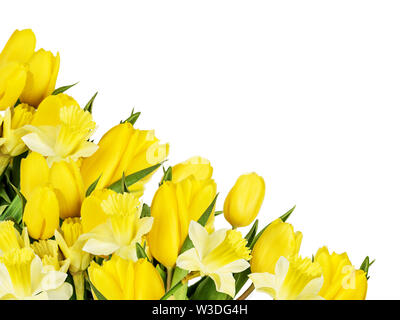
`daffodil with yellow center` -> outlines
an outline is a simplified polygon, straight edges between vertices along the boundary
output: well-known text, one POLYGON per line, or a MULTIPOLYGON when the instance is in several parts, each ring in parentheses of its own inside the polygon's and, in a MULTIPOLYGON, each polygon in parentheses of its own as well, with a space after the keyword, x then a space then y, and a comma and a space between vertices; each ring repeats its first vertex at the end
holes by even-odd
MULTIPOLYGON (((25 126, 29 133, 21 138, 30 150, 41 154, 47 158, 47 161, 50 167, 53 162, 64 160, 71 160, 76 161, 82 157, 89 157, 97 150, 98 146, 88 140, 93 133, 95 128, 95 124, 90 113, 82 109, 76 104, 65 106, 58 109, 58 114, 54 121, 50 121, 51 125, 29 125, 25 126)), ((38 109, 38 113, 43 114, 41 110, 42 103, 47 110, 49 102, 43 101, 38 109)), ((33 123, 39 122, 35 117, 33 123)))
POLYGON ((44 271, 41 259, 33 253, 35 252, 30 248, 23 248, 21 249, 13 249, 0 258, 0 299, 16 299, 20 300, 41 299, 67 300, 71 297, 73 290, 71 285, 65 282, 68 274, 57 271, 44 271))
POLYGON ((101 201, 101 206, 107 217, 106 222, 99 225, 86 234, 82 235, 82 239, 86 239, 87 241, 82 250, 95 255, 109 255, 114 253, 119 256, 126 259, 137 260, 136 249, 136 243, 141 243, 143 236, 149 232, 152 226, 153 221, 153 217, 146 217, 140 218, 141 210, 141 204, 138 198, 133 194, 128 193, 120 194, 113 192, 106 200, 101 201))
POLYGON ((62 222, 61 231, 55 230, 55 238, 65 258, 69 260, 69 270, 72 274, 75 286, 77 300, 81 300, 84 296, 84 280, 83 271, 86 270, 92 258, 90 254, 82 250, 85 241, 79 237, 82 235, 82 226, 80 218, 68 218, 62 222))
POLYGON ((209 234, 206 229, 196 222, 192 220, 189 227, 189 236, 195 248, 187 250, 179 256, 176 263, 178 267, 190 271, 199 272, 201 276, 209 276, 215 283, 217 291, 222 292, 234 297, 235 293, 235 280, 232 273, 237 273, 245 270, 250 266, 247 260, 251 259, 250 250, 246 245, 247 243, 238 230, 228 230, 222 229, 209 234))
POLYGON ((26 247, 29 247, 29 238, 27 228, 22 229, 22 235, 16 230, 14 226, 14 222, 10 221, 2 221, 0 224, 0 256, 4 255, 4 254, 13 249, 18 249, 26 247))
MULTIPOLYGON (((104 261, 101 266, 93 261, 88 269, 89 279, 94 286, 107 300, 158 300, 164 295, 165 291, 163 281, 155 267, 151 263, 144 259, 140 259, 135 262, 121 258, 113 254, 110 260, 104 261)), ((94 298, 97 298, 94 292, 93 294, 94 298)))
POLYGON ((24 126, 31 122, 34 114, 35 109, 27 104, 20 104, 14 108, 7 108, 2 119, 2 131, 0 139, 0 174, 2 173, 12 158, 21 154, 27 150, 25 143, 21 139, 27 132, 24 126))
POLYGON ((324 279, 324 283, 319 294, 326 299, 333 300, 363 300, 366 298, 367 288, 368 287, 366 273, 362 270, 357 270, 351 263, 346 253, 338 254, 334 252, 331 255, 326 247, 322 247, 318 251, 314 259, 322 266, 324 279))
POLYGON ((318 263, 312 262, 310 258, 292 257, 288 259, 283 256, 277 261, 275 268, 275 275, 267 272, 261 273, 253 273, 249 275, 249 277, 257 290, 267 293, 275 300, 322 300, 323 298, 318 294, 321 288, 323 283, 322 268, 318 263))
POLYGON ((37 255, 41 258, 44 268, 47 268, 47 270, 53 270, 62 272, 66 273, 69 267, 70 261, 69 259, 63 260, 59 251, 58 245, 55 240, 40 240, 32 243, 31 246, 35 253, 37 255))

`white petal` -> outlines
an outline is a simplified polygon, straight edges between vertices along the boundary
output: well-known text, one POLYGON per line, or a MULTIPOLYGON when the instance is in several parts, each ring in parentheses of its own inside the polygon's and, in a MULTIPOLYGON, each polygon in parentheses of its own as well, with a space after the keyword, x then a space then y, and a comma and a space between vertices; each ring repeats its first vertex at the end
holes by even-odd
POLYGON ((41 288, 41 282, 44 276, 43 269, 43 267, 41 259, 36 254, 31 263, 31 288, 35 295, 35 293, 39 293, 41 288))
POLYGON ((96 152, 99 147, 95 143, 87 141, 83 142, 77 152, 72 155, 71 154, 71 159, 75 161, 82 157, 88 157, 92 155, 96 152))
POLYGON ((138 259, 136 249, 136 241, 134 244, 127 246, 122 247, 115 252, 115 254, 124 259, 128 260, 137 261, 138 259))
POLYGON ((176 262, 176 265, 180 268, 191 271, 200 271, 201 267, 201 265, 198 254, 195 248, 192 248, 179 255, 176 262))
POLYGON ((280 288, 284 281, 286 277, 289 267, 289 261, 283 256, 281 256, 278 260, 275 267, 276 285, 280 288))
POLYGON ((205 245, 204 252, 204 256, 205 256, 211 252, 213 250, 220 244, 222 243, 226 236, 226 233, 228 229, 221 229, 219 230, 218 230, 209 235, 206 246, 205 245))
POLYGON ((145 217, 138 220, 138 228, 136 236, 134 240, 136 241, 134 242, 138 242, 141 240, 142 236, 148 233, 151 229, 153 222, 154 218, 152 217, 145 217))
POLYGON ((230 273, 214 273, 209 275, 214 281, 216 288, 217 291, 227 294, 233 298, 235 295, 235 290, 236 292, 235 285, 235 280, 232 274, 230 273))
POLYGON ((8 271, 4 264, 0 263, 0 299, 4 296, 10 294, 14 294, 14 290, 12 284, 8 271))
POLYGON ((89 253, 96 255, 107 255, 111 254, 117 250, 118 248, 119 250, 119 245, 113 242, 106 242, 92 238, 87 241, 82 250, 89 253))
POLYGON ((30 133, 21 138, 29 149, 33 151, 41 154, 44 156, 53 156, 54 154, 54 150, 48 145, 43 142, 36 133, 30 133))
POLYGON ((296 299, 297 300, 319 300, 324 299, 318 295, 318 294, 322 287, 323 283, 323 278, 321 275, 321 277, 313 279, 307 284, 299 295, 296 299))
POLYGON ((48 271, 44 276, 41 281, 40 286, 43 291, 46 291, 56 289, 62 285, 67 277, 67 275, 68 274, 57 271, 48 271))
POLYGON ((276 284, 276 279, 275 275, 266 272, 264 273, 253 273, 249 275, 249 277, 257 290, 264 292, 271 296, 272 298, 276 298, 276 293, 279 289, 276 284))
POLYGON ((250 265, 247 261, 243 259, 240 259, 230 263, 219 269, 218 268, 218 272, 222 272, 224 273, 228 272, 233 273, 238 273, 243 271, 250 267, 250 265))
POLYGON ((71 284, 67 283, 63 283, 61 286, 56 289, 47 291, 49 301, 50 300, 69 300, 73 293, 73 288, 71 284))
POLYGON ((188 234, 194 246, 197 251, 200 258, 201 260, 204 256, 204 252, 205 253, 209 235, 205 228, 200 224, 197 222, 193 220, 190 221, 190 222, 188 234))

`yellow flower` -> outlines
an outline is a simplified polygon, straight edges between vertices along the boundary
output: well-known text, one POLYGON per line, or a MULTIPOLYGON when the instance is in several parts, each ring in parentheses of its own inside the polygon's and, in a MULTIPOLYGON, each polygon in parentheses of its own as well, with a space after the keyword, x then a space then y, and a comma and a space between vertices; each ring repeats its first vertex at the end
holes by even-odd
POLYGON ((68 270, 70 262, 69 259, 63 260, 59 251, 57 242, 54 240, 38 240, 40 241, 35 241, 30 245, 36 255, 40 257, 42 261, 44 269, 49 271, 51 270, 58 271, 66 273, 68 270))
POLYGON ((195 221, 190 221, 189 236, 195 248, 187 250, 178 257, 176 264, 180 268, 191 271, 199 271, 201 276, 210 276, 215 283, 217 291, 222 292, 234 297, 235 293, 235 280, 232 273, 237 273, 245 270, 251 265, 246 261, 251 258, 250 253, 250 249, 246 247, 247 242, 237 230, 218 230, 210 235, 205 228, 195 221))
POLYGON ((266 272, 264 273, 253 273, 249 275, 256 289, 257 289, 268 294, 275 300, 322 300, 323 298, 318 295, 323 283, 322 269, 318 263, 314 263, 308 258, 303 259, 300 257, 291 257, 289 260, 282 256, 276 264, 274 274, 266 272))
POLYGON ((28 69, 26 65, 25 65, 33 55, 36 43, 36 39, 34 33, 28 29, 23 31, 16 30, 12 35, 8 41, 0 55, 0 110, 4 110, 15 105, 25 86, 26 82, 28 69))
POLYGON ((45 185, 50 185, 57 197, 60 217, 63 219, 70 217, 75 217, 80 215, 81 205, 83 201, 85 194, 83 183, 79 168, 76 162, 72 161, 61 161, 54 163, 50 169, 45 159, 42 155, 32 152, 26 158, 21 161, 21 192, 27 200, 37 187, 45 185))
POLYGON ((300 248, 302 237, 302 232, 294 232, 292 224, 284 223, 281 219, 277 219, 266 228, 254 246, 252 253, 251 268, 251 272, 258 273, 267 272, 273 274, 275 269, 275 266, 279 258, 282 256, 288 259, 292 256, 297 256, 300 248))
POLYGON ((82 204, 81 209, 81 213, 83 232, 87 233, 93 229, 97 226, 102 224, 107 221, 107 215, 102 206, 101 207, 101 202, 107 199, 110 195, 114 194, 114 191, 107 189, 99 189, 93 191, 89 196, 85 198, 82 204))
POLYGON ((55 230, 55 239, 63 254, 68 260, 70 262, 69 269, 73 278, 77 300, 83 300, 84 296, 84 278, 83 271, 87 269, 92 257, 89 253, 83 251, 84 240, 79 237, 83 234, 83 230, 80 218, 69 218, 63 221, 60 231, 55 230))
POLYGON ((324 279, 324 283, 319 293, 323 298, 330 300, 363 300, 366 298, 367 288, 367 280, 365 272, 362 270, 356 270, 354 266, 351 263, 346 253, 338 254, 334 252, 330 255, 327 247, 323 247, 318 250, 314 260, 322 266, 324 279))
MULTIPOLYGON (((148 238, 151 254, 164 265, 170 268, 174 266, 181 248, 188 234, 189 224, 191 220, 197 221, 212 202, 216 194, 216 185, 214 181, 210 179, 206 180, 196 180, 192 175, 176 184, 170 181, 164 182, 157 191, 154 196, 151 206, 151 214, 154 218, 153 226, 149 234, 148 238)), ((212 223, 214 216, 214 211, 210 216, 208 223, 212 223)))
MULTIPOLYGON (((94 287, 108 300, 158 300, 165 294, 164 285, 160 275, 151 263, 144 259, 139 259, 136 263, 130 260, 126 260, 115 255, 113 255, 110 260, 105 261, 101 267, 93 261, 88 269, 89 278, 94 287)), ((92 294, 97 299, 95 293, 92 294)))
POLYGON ((134 194, 127 193, 119 194, 114 192, 105 200, 101 201, 101 206, 107 217, 106 222, 96 227, 86 234, 82 235, 82 239, 87 241, 84 246, 83 250, 95 255, 109 255, 114 253, 125 259, 137 260, 136 249, 136 243, 141 243, 143 236, 148 233, 151 228, 153 221, 153 217, 148 217, 140 218, 141 210, 141 204, 134 194))
MULTIPOLYGON (((131 123, 122 123, 109 130, 101 139, 98 144, 99 148, 91 157, 83 159, 81 170, 84 181, 85 190, 96 180, 101 176, 97 184, 96 189, 102 189, 121 179, 123 172, 126 176, 157 164, 166 159, 169 149, 169 145, 160 145, 159 141, 155 136, 153 131, 147 131, 134 129, 131 123)), ((139 197, 143 192, 144 184, 149 180, 151 174, 129 188, 132 191, 136 191, 139 197)))
POLYGON ((16 102, 19 97, 22 102, 25 102, 36 107, 40 102, 54 91, 60 63, 60 58, 58 52, 55 57, 51 52, 40 49, 35 52, 36 38, 32 30, 28 29, 20 31, 16 30, 12 35, 0 55, 0 109, 4 110, 8 107, 12 107, 16 102))
POLYGON ((172 180, 175 184, 185 179, 191 175, 193 175, 196 179, 200 180, 204 180, 211 179, 213 171, 210 163, 207 159, 197 156, 196 156, 176 165, 172 169, 172 180))
POLYGON ((18 232, 14 227, 14 222, 10 221, 2 221, 0 224, 0 256, 4 255, 4 254, 13 249, 19 249, 25 247, 29 247, 29 239, 26 227, 24 228, 21 235, 18 232))
POLYGON ((44 270, 40 258, 36 256, 31 248, 24 248, 22 249, 13 249, 0 258, 0 299, 42 299, 67 300, 72 296, 73 290, 71 285, 65 282, 68 274, 54 270, 48 271, 44 270))
POLYGON ((48 116, 41 109, 48 110, 50 102, 58 99, 62 101, 65 100, 65 96, 57 98, 51 96, 43 101, 39 106, 31 125, 26 125, 25 127, 29 133, 22 137, 28 148, 47 157, 47 161, 50 167, 55 162, 63 160, 69 160, 76 161, 82 157, 88 157, 94 153, 97 149, 97 145, 88 140, 93 133, 95 128, 95 123, 92 119, 92 115, 87 111, 85 111, 75 104, 64 106, 58 109, 59 103, 54 105, 58 112, 51 112, 48 116), (50 124, 41 124, 44 122, 50 122, 50 124))
POLYGON ((47 51, 40 49, 35 52, 28 62, 28 70, 25 88, 20 96, 20 100, 34 106, 38 106, 41 101, 48 96, 51 95, 55 88, 58 73, 60 64, 60 58, 59 53, 55 56, 49 51, 47 51))
POLYGON ((251 223, 256 217, 261 207, 265 193, 265 183, 263 178, 255 173, 251 173, 249 174, 241 175, 238 179, 226 198, 224 205, 224 215, 226 220, 234 227, 244 227, 250 225, 251 223))
POLYGON ((34 190, 31 196, 27 201, 23 215, 23 220, 27 227, 30 237, 37 239, 48 239, 54 235, 54 231, 58 228, 59 222, 59 207, 56 195, 50 187, 46 186, 40 186, 34 190))

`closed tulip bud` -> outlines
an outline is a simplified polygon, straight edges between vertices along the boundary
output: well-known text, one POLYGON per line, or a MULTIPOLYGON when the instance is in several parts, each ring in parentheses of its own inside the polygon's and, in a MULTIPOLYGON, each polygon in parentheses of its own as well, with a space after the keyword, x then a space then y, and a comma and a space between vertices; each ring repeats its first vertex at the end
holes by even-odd
POLYGON ((16 29, 9 39, 5 46, 0 55, 0 66, 10 62, 18 62, 24 64, 28 62, 33 54, 35 49, 36 43, 36 38, 33 32, 29 29, 25 29, 20 31, 16 29))
POLYGON ((60 64, 60 57, 58 53, 55 57, 51 52, 41 49, 34 53, 28 63, 28 70, 25 88, 24 89, 21 95, 20 100, 34 106, 38 106, 40 102, 54 91, 58 73, 60 64))
POLYGON ((23 215, 23 220, 27 227, 30 237, 38 240, 51 238, 59 225, 59 208, 57 198, 53 190, 47 186, 42 186, 35 189, 31 196, 27 201, 23 215))
POLYGON ((314 260, 321 265, 324 280, 323 285, 319 293, 324 298, 328 300, 363 300, 366 298, 367 288, 368 287, 366 273, 362 270, 357 270, 351 263, 346 253, 338 254, 334 252, 331 255, 326 247, 320 248, 315 256, 314 260))
MULTIPOLYGON (((89 277, 91 282, 98 291, 108 300, 159 300, 165 293, 164 285, 161 277, 153 265, 145 259, 140 259, 136 262, 118 257, 117 255, 113 255, 110 260, 105 261, 101 266, 93 261, 88 268, 89 277)), ((97 299, 96 293, 92 294, 97 299)))
POLYGON ((76 217, 80 216, 80 211, 82 202, 85 196, 85 190, 84 192, 83 182, 78 165, 73 161, 61 161, 53 164, 50 170, 49 177, 49 181, 56 193, 60 209, 60 218, 65 219, 71 217, 76 217))
MULTIPOLYGON (((174 183, 170 181, 164 182, 157 191, 153 199, 151 207, 151 214, 154 218, 153 226, 148 235, 148 240, 151 253, 154 257, 164 265, 169 268, 174 266, 182 245, 188 234, 189 225, 191 220, 197 221, 214 199, 216 194, 216 184, 212 179, 204 180, 196 180, 193 175, 178 183, 174 183)), ((214 217, 214 211, 210 216, 208 223, 209 231, 214 217)))
POLYGON ((207 159, 197 156, 196 156, 176 165, 172 169, 172 181, 176 183, 181 181, 186 178, 192 175, 199 180, 204 180, 212 178, 213 169, 210 163, 207 159))
POLYGON ((263 178, 255 173, 251 173, 240 176, 226 198, 224 205, 224 215, 226 220, 234 227, 244 227, 250 225, 257 215, 261 207, 265 193, 265 183, 263 178))
POLYGON ((27 71, 25 66, 16 62, 11 62, 4 65, 0 65, 0 110, 4 110, 15 105, 25 85, 27 75, 27 71))
POLYGON ((277 219, 268 226, 261 235, 254 246, 252 253, 251 270, 254 273, 258 273, 267 272, 273 274, 275 273, 275 266, 281 255, 287 259, 294 256, 297 256, 300 248, 302 237, 302 232, 295 232, 292 225, 284 222, 280 219, 277 219))
POLYGON ((21 192, 26 199, 30 199, 31 195, 37 187, 45 185, 50 185, 57 197, 59 209, 60 218, 65 219, 71 217, 75 217, 80 216, 81 205, 85 195, 82 178, 77 163, 73 161, 64 161, 56 162, 49 168, 45 158, 41 155, 32 151, 26 158, 21 161, 21 192))
MULTIPOLYGON (((101 176, 96 186, 96 189, 102 189, 121 179, 123 172, 126 176, 154 165, 162 161, 167 157, 169 149, 168 144, 164 145, 160 145, 158 140, 155 136, 153 131, 147 131, 134 129, 131 123, 126 122, 118 125, 109 130, 101 139, 98 144, 98 150, 90 157, 83 159, 81 169, 84 182, 85 190, 96 180, 101 176)), ((150 179, 150 175, 129 188, 142 194, 143 190, 143 184, 150 179)))

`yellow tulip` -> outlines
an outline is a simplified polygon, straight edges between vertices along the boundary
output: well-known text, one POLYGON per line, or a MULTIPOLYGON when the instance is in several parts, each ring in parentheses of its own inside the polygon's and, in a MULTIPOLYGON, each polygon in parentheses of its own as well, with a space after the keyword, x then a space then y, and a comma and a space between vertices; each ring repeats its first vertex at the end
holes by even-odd
MULTIPOLYGON (((168 144, 164 145, 160 145, 158 140, 155 136, 153 131, 147 131, 135 129, 130 123, 122 123, 112 128, 103 136, 98 144, 99 148, 93 155, 87 158, 83 159, 81 169, 85 187, 86 190, 101 174, 101 176, 97 184, 96 189, 102 189, 107 187, 117 180, 121 179, 123 172, 125 176, 154 165, 162 161, 167 157, 169 149, 168 144)), ((144 183, 150 179, 150 175, 138 183, 130 187, 130 190, 137 191, 142 194, 144 183)))
POLYGON ((38 186, 50 185, 57 197, 59 209, 60 218, 64 219, 70 217, 75 217, 80 216, 81 205, 84 198, 85 192, 83 187, 83 183, 77 163, 73 161, 62 161, 54 163, 50 169, 45 158, 38 153, 32 152, 26 158, 21 161, 21 192, 27 200, 38 186))
MULTIPOLYGON (((90 280, 93 285, 107 300, 158 300, 165 294, 164 285, 162 280, 159 274, 153 265, 145 259, 141 259, 136 262, 130 260, 126 260, 115 255, 113 255, 111 259, 104 262, 101 266, 93 261, 88 268, 88 272, 90 280)), ((94 292, 95 299, 97 298, 94 292)))
POLYGON ((80 216, 81 205, 85 195, 85 191, 83 185, 83 181, 77 164, 73 161, 68 162, 66 161, 61 161, 53 164, 50 170, 49 177, 49 181, 56 193, 60 209, 60 218, 65 219, 71 217, 76 217, 80 216))
MULTIPOLYGON (((189 225, 191 220, 197 221, 212 202, 216 194, 216 185, 214 181, 210 179, 206 180, 196 180, 193 175, 178 183, 174 183, 170 181, 164 182, 157 191, 154 196, 151 206, 151 214, 154 218, 153 225, 148 237, 150 250, 152 255, 165 266, 170 268, 174 266, 182 245, 188 234, 189 225)), ((210 216, 209 222, 213 221, 214 213, 210 216)))
POLYGON ((197 156, 196 156, 176 165, 172 169, 172 181, 175 183, 179 182, 188 177, 192 175, 199 180, 204 180, 212 178, 213 169, 210 163, 207 159, 197 156))
POLYGON ((38 106, 43 99, 52 94, 55 88, 58 73, 60 64, 60 57, 58 53, 55 57, 51 52, 41 49, 34 53, 28 63, 28 72, 25 87, 20 97, 20 100, 34 106, 38 106))
POLYGON ((330 255, 327 247, 323 247, 318 250, 314 260, 322 266, 323 272, 324 282, 319 294, 326 299, 331 300, 363 300, 366 298, 367 288, 367 280, 365 272, 362 270, 356 270, 350 261, 346 253, 338 254, 334 252, 330 255))
POLYGON ((54 235, 54 231, 58 228, 59 222, 59 207, 56 195, 50 187, 46 186, 40 186, 34 190, 26 204, 23 215, 23 220, 27 227, 30 237, 34 239, 48 239, 54 235))
POLYGON ((5 46, 0 55, 0 66, 10 62, 17 62, 25 64, 29 61, 33 54, 35 49, 36 43, 36 38, 33 32, 29 29, 25 29, 20 31, 16 29, 9 39, 5 46))
POLYGON ((11 62, 4 65, 0 65, 0 110, 4 110, 10 107, 13 107, 17 101, 25 86, 27 75, 27 70, 25 66, 16 62, 11 62))
POLYGON ((294 232, 292 224, 284 223, 281 219, 277 219, 266 228, 254 246, 252 253, 251 270, 254 273, 260 273, 267 272, 274 275, 275 270, 275 266, 279 258, 282 256, 288 259, 294 256, 297 256, 300 248, 302 237, 302 232, 294 232))
POLYGON ((81 215, 82 221, 83 233, 87 233, 93 229, 97 226, 102 224, 107 221, 107 215, 103 208, 101 204, 103 200, 106 200, 110 195, 114 193, 111 189, 102 189, 100 190, 95 190, 87 197, 84 200, 81 207, 81 215))
POLYGON ((263 178, 255 173, 251 173, 249 174, 241 175, 238 179, 226 198, 224 205, 224 215, 226 220, 234 227, 244 227, 250 225, 257 215, 261 207, 265 193, 265 183, 263 178))

